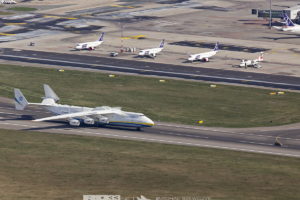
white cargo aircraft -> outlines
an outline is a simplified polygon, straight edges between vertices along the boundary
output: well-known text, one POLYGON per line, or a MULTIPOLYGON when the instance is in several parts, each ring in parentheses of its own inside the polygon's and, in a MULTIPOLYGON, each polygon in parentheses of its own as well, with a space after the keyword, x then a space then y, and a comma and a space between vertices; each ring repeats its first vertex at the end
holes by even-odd
POLYGON ((141 195, 141 197, 137 197, 137 200, 152 200, 145 197, 146 196, 141 195))
POLYGON ((16 110, 22 110, 28 105, 33 105, 42 107, 46 109, 55 114, 55 116, 49 117, 33 120, 34 121, 42 121, 51 120, 66 119, 71 126, 80 126, 80 124, 96 125, 105 126, 112 126, 133 127, 139 130, 144 127, 152 127, 154 124, 154 122, 143 114, 141 113, 130 112, 122 111, 120 107, 112 107, 104 106, 93 108, 58 104, 59 98, 53 90, 48 85, 44 84, 44 89, 45 95, 41 103, 29 103, 19 89, 14 88, 14 97, 15 106, 16 110))
POLYGON ((214 56, 219 50, 218 43, 218 41, 215 45, 214 49, 211 51, 197 54, 193 54, 189 56, 188 61, 192 62, 195 61, 199 61, 208 62, 210 57, 214 56))
POLYGON ((158 48, 154 48, 148 49, 140 50, 138 54, 139 57, 150 57, 154 58, 156 55, 157 54, 163 50, 164 46, 164 38, 161 42, 159 47, 158 48))
POLYGON ((95 48, 103 43, 103 41, 104 33, 102 33, 98 41, 97 41, 82 43, 77 44, 75 48, 77 50, 95 50, 95 48))
POLYGON ((298 33, 300 33, 300 25, 293 23, 291 19, 290 19, 286 13, 283 13, 284 26, 280 27, 276 26, 272 26, 275 28, 282 31, 288 31, 298 33))
POLYGON ((240 64, 239 67, 243 67, 246 68, 248 67, 261 68, 260 61, 261 63, 264 59, 263 58, 264 53, 262 52, 261 52, 258 58, 253 60, 245 60, 243 59, 240 64))

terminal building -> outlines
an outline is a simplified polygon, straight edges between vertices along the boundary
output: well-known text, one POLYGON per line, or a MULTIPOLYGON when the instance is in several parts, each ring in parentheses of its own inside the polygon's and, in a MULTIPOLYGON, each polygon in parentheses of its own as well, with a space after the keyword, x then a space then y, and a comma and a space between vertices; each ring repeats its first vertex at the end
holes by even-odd
MULTIPOLYGON (((272 10, 272 18, 282 18, 282 13, 284 12, 288 15, 291 20, 300 21, 299 19, 300 17, 300 5, 296 5, 298 6, 295 6, 281 10, 272 10)), ((270 12, 270 10, 264 10, 256 9, 252 9, 252 14, 262 18, 269 18, 270 12)))

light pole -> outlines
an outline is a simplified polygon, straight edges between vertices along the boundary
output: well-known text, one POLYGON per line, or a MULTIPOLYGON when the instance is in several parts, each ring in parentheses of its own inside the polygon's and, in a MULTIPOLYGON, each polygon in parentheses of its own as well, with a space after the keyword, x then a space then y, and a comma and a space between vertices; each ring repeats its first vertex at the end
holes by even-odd
POLYGON ((272 27, 272 0, 270 0, 270 4, 269 17, 269 29, 273 28, 272 27))

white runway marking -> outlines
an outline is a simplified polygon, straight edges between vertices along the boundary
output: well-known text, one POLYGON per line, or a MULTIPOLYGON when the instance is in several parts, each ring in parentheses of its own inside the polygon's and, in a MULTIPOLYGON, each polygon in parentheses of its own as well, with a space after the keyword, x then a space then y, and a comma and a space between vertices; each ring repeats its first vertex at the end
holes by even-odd
POLYGON ((39 128, 36 126, 34 126, 23 124, 10 123, 6 122, 0 122, 0 124, 8 125, 19 126, 27 127, 34 128, 39 128))
POLYGON ((6 112, 0 112, 1 114, 5 114, 16 115, 21 115, 19 114, 6 112))
POLYGON ((212 129, 201 127, 190 127, 175 125, 176 126, 163 124, 156 123, 157 126, 161 126, 172 127, 185 129, 190 130, 196 130, 209 131, 213 132, 229 134, 236 135, 240 135, 253 136, 257 137, 274 138, 274 139, 276 138, 290 140, 296 140, 300 141, 300 139, 294 138, 282 137, 267 135, 256 134, 250 133, 237 132, 231 131, 222 130, 212 129))
POLYGON ((251 142, 252 141, 238 141, 242 143, 253 144, 264 145, 273 146, 273 144, 267 143, 251 142))

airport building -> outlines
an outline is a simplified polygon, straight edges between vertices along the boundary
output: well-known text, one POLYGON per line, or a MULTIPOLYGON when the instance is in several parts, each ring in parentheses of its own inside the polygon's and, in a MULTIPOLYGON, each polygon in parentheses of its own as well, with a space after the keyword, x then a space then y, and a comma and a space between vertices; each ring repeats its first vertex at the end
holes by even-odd
MULTIPOLYGON (((295 6, 281 10, 272 10, 272 18, 282 18, 282 14, 284 11, 288 15, 290 19, 298 21, 300 16, 300 6, 298 5, 296 6, 295 6)), ((264 10, 256 9, 252 9, 252 14, 255 15, 256 15, 261 18, 269 18, 270 12, 270 10, 264 10)))

